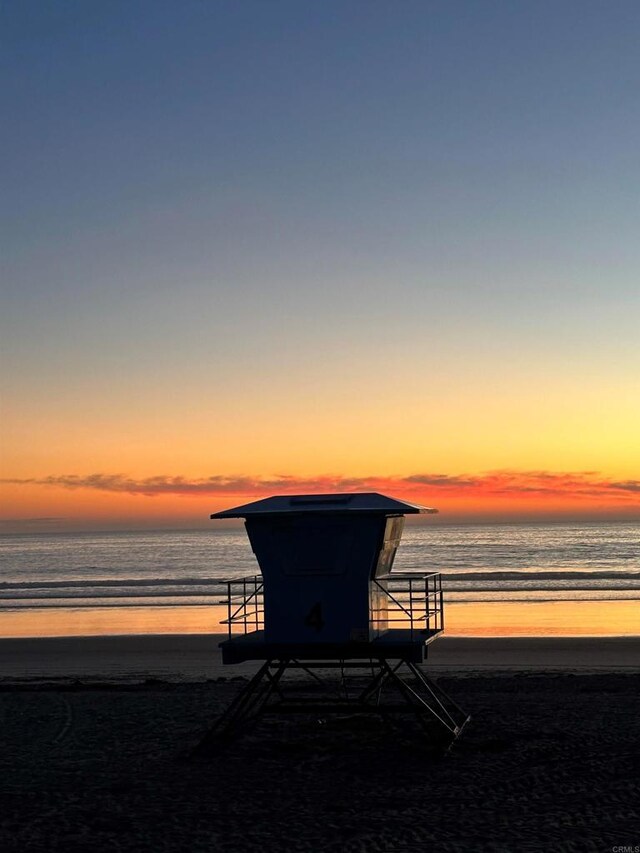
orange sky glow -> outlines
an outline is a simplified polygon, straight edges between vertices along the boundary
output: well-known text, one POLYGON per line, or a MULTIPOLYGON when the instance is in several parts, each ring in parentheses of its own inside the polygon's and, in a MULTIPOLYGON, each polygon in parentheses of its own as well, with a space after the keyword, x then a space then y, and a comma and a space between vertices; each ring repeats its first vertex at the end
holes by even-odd
POLYGON ((377 491, 439 508, 441 522, 481 521, 589 519, 636 520, 640 519, 640 481, 608 478, 593 472, 578 473, 498 471, 477 475, 416 474, 400 477, 383 476, 357 477, 321 476, 313 477, 275 476, 270 478, 215 476, 204 478, 157 476, 136 479, 123 475, 94 474, 86 476, 70 475, 4 480, 3 489, 14 515, 4 519, 4 529, 8 532, 102 528, 171 527, 205 527, 210 513, 229 506, 277 493, 320 493, 342 491, 377 491))

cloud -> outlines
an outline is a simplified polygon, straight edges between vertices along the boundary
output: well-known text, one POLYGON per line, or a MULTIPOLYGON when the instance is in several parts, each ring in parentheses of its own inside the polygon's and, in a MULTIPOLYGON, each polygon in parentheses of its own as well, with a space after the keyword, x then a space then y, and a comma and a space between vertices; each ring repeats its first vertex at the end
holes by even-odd
POLYGON ((89 490, 151 497, 163 495, 194 496, 234 495, 252 497, 278 493, 321 493, 359 491, 386 491, 408 495, 474 497, 500 496, 513 498, 542 497, 583 500, 603 500, 640 506, 640 480, 615 480, 606 478, 593 471, 580 472, 520 471, 504 470, 475 475, 432 473, 418 473, 402 477, 372 475, 358 478, 333 475, 298 477, 287 474, 278 474, 271 477, 214 475, 192 479, 181 476, 159 475, 138 479, 122 473, 110 474, 105 473, 56 475, 39 478, 2 480, 6 483, 89 490))
POLYGON ((476 486, 482 479, 478 477, 471 477, 457 476, 442 474, 417 474, 402 478, 402 482, 430 486, 440 488, 463 488, 476 486))
POLYGON ((180 476, 157 475, 137 480, 125 474, 111 474, 95 473, 87 475, 54 475, 41 478, 19 479, 5 479, 0 481, 9 484, 46 486, 70 489, 88 489, 107 492, 149 496, 162 495, 205 495, 230 494, 251 495, 276 490, 287 492, 305 490, 347 491, 364 488, 368 481, 362 478, 329 477, 297 478, 290 475, 277 475, 271 478, 240 476, 233 477, 214 475, 204 478, 190 479, 180 476))
POLYGON ((628 481, 617 482, 613 482, 612 486, 623 491, 626 491, 634 493, 640 493, 640 481, 634 480, 626 480, 628 481))

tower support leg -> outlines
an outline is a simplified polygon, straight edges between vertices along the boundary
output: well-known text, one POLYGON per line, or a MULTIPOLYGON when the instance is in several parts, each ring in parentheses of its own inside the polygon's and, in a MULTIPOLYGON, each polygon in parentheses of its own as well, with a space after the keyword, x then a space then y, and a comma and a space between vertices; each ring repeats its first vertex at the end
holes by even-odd
POLYGON ((273 661, 266 661, 206 734, 192 752, 194 756, 210 753, 222 744, 239 736, 243 733, 257 720, 274 691, 279 692, 278 684, 288 665, 288 661, 279 661, 275 673, 271 673, 273 661))
MULTIPOLYGON (((261 717, 266 715, 295 713, 312 714, 376 713, 386 720, 394 714, 412 715, 430 740, 449 745, 457 738, 470 718, 417 664, 403 659, 392 661, 380 657, 361 664, 370 680, 353 698, 349 698, 346 688, 342 694, 336 691, 335 679, 330 682, 311 671, 315 668, 340 670, 344 688, 344 661, 332 661, 320 664, 316 661, 284 660, 267 660, 205 735, 193 751, 192 755, 202 755, 218 750, 242 734, 261 717), (313 679, 314 692, 300 697, 295 691, 288 691, 283 677, 286 672, 293 669, 302 670, 313 679), (391 700, 391 693, 395 693, 396 701, 391 700)), ((349 662, 351 668, 360 668, 360 664, 349 662)))

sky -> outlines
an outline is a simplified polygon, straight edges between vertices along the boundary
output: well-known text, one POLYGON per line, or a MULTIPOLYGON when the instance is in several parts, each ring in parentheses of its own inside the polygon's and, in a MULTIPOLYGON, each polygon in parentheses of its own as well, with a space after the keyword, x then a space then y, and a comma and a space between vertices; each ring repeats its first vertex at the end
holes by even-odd
POLYGON ((636 1, 344 0, 340 2, 177 0, 102 3, 5 0, 1 4, 1 340, 0 529, 9 532, 207 526, 210 512, 277 492, 380 491, 440 508, 442 520, 640 519, 640 5, 636 1))

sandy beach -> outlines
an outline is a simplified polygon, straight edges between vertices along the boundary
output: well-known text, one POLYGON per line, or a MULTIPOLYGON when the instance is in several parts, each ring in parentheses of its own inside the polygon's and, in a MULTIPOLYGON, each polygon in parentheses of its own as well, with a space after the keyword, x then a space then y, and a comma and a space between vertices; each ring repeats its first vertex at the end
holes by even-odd
POLYGON ((253 667, 221 667, 214 637, 174 636, 0 641, 1 781, 0 851, 32 851, 367 851, 602 850, 640 843, 639 720, 640 656, 638 639, 440 640, 432 647, 431 674, 473 718, 445 757, 436 756, 410 727, 391 732, 374 718, 269 718, 223 754, 193 761, 187 754, 245 682, 253 667))
MULTIPOLYGON (((116 681, 122 683, 144 682, 148 678, 172 681, 195 682, 222 677, 249 677, 258 667, 250 663, 234 666, 223 666, 218 645, 227 635, 220 634, 142 635, 0 639, 0 682, 47 681, 116 681)), ((486 670, 599 672, 640 672, 640 637, 574 637, 463 638, 444 636, 429 647, 428 668, 434 672, 476 672, 486 670)))

